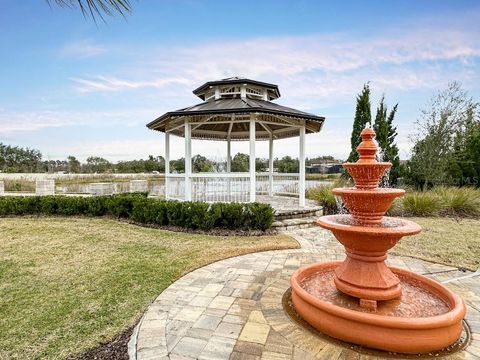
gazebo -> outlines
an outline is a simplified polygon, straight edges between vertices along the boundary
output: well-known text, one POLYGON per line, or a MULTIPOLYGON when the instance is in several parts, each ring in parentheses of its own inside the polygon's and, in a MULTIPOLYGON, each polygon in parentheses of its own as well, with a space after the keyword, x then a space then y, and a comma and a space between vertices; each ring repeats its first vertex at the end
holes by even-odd
POLYGON ((323 125, 325 118, 276 104, 272 102, 281 96, 277 85, 244 78, 233 77, 215 81, 209 81, 192 92, 204 102, 180 110, 168 112, 148 124, 148 128, 165 133, 165 195, 167 199, 194 201, 255 202, 257 194, 298 196, 301 208, 305 205, 305 134, 319 132, 323 125), (226 172, 208 173, 192 173, 192 164, 191 143, 192 139, 216 141, 226 141, 226 172), (274 140, 299 136, 299 173, 275 173, 273 166, 274 140), (231 141, 245 141, 249 140, 249 172, 240 173, 231 171, 231 141), (170 173, 170 141, 171 135, 185 138, 185 172, 181 174, 170 173), (268 172, 256 173, 255 162, 255 143, 259 140, 269 141, 269 161, 268 172))

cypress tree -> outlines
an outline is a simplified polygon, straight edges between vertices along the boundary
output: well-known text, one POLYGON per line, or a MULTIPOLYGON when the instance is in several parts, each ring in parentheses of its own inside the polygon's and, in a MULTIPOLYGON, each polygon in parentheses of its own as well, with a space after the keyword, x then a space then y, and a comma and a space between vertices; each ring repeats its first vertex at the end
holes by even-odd
POLYGON ((377 109, 375 120, 373 127, 376 133, 376 139, 382 154, 382 161, 391 162, 392 166, 389 176, 389 180, 390 184, 395 184, 400 174, 400 160, 398 155, 399 149, 395 143, 395 139, 397 135, 397 130, 393 123, 396 112, 397 112, 398 105, 397 103, 387 116, 388 110, 384 100, 384 96, 383 96, 377 109))
POLYGON ((351 138, 351 151, 347 161, 350 162, 354 162, 358 160, 358 155, 356 149, 361 141, 360 133, 366 125, 366 124, 371 122, 370 97, 370 91, 369 84, 365 83, 362 91, 357 97, 357 102, 354 121, 353 126, 351 138))
POLYGON ((383 156, 388 144, 388 135, 387 112, 387 108, 384 99, 383 95, 382 98, 377 108, 376 116, 374 121, 373 128, 376 134, 375 138, 381 151, 383 156))

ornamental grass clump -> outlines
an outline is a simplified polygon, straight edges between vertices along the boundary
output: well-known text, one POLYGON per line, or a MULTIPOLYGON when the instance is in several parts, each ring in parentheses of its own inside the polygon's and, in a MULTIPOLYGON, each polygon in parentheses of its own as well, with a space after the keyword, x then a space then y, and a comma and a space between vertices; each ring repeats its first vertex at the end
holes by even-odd
POLYGON ((480 190, 469 187, 448 187, 440 186, 432 190, 432 193, 436 195, 440 200, 443 213, 447 215, 466 216, 475 216, 480 215, 480 190))
POLYGON ((438 215, 442 207, 439 197, 430 191, 424 192, 416 192, 406 193, 402 200, 402 204, 401 205, 406 216, 433 216, 438 215))
POLYGON ((323 215, 329 215, 338 213, 338 205, 335 197, 331 190, 337 187, 343 187, 350 184, 344 180, 338 179, 330 185, 321 185, 307 190, 306 195, 308 199, 314 200, 323 207, 323 215))

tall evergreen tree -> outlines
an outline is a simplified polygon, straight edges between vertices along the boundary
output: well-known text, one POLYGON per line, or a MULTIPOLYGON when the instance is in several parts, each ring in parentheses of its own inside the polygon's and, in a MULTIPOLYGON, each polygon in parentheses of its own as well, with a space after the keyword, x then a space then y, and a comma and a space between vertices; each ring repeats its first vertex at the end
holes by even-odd
POLYGON ((480 122, 480 103, 472 98, 462 87, 460 83, 454 82, 448 85, 447 89, 441 91, 432 98, 427 108, 423 110, 417 122, 417 130, 411 138, 414 143, 411 158, 408 163, 407 181, 419 188, 427 188, 438 185, 478 185, 475 168, 480 163, 474 159, 478 156, 478 139, 476 133, 476 127, 480 122))
POLYGON ((398 153, 399 149, 395 143, 395 139, 397 135, 397 130, 393 123, 396 112, 397 112, 398 105, 397 103, 387 116, 388 110, 387 106, 385 104, 385 100, 383 96, 377 109, 375 120, 373 127, 376 133, 376 140, 380 148, 383 161, 392 163, 392 167, 390 171, 388 180, 390 184, 396 184, 397 181, 400 175, 400 161, 398 153))
POLYGON ((366 124, 371 122, 370 97, 370 91, 369 84, 365 83, 362 91, 357 97, 357 102, 353 127, 351 138, 351 150, 350 154, 348 158, 348 162, 354 162, 358 160, 358 155, 356 149, 361 141, 360 133, 366 125, 366 124))

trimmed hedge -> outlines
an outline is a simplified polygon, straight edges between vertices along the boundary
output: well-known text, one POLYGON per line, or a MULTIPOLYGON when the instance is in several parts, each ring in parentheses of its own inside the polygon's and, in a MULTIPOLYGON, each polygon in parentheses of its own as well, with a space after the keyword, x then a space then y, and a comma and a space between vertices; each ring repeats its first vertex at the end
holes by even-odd
POLYGON ((107 196, 79 197, 70 197, 58 195, 52 196, 6 197, 0 197, 0 216, 13 215, 55 215, 70 216, 75 215, 98 216, 108 215, 131 220, 138 223, 164 226, 169 225, 192 229, 209 230, 213 228, 219 228, 249 230, 266 230, 271 227, 273 220, 273 209, 269 204, 253 203, 242 204, 236 203, 215 203, 211 204, 199 202, 182 202, 147 198, 146 193, 132 193, 107 196))

